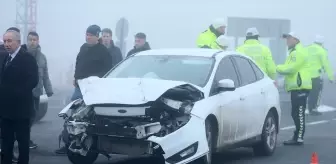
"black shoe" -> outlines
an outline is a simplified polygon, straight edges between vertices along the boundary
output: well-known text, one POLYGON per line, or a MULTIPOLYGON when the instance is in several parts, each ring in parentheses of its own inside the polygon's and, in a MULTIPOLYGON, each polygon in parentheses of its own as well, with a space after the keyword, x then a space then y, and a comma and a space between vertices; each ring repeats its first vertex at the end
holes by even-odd
POLYGON ((60 148, 56 150, 55 149, 55 153, 59 155, 63 155, 67 154, 67 147, 64 146, 60 148))
POLYGON ((299 146, 304 144, 303 140, 301 139, 296 140, 292 139, 285 141, 282 143, 287 146, 299 146))
POLYGON ((30 141, 29 146, 30 149, 35 149, 39 146, 36 144, 32 141, 30 141))
POLYGON ((318 116, 323 114, 322 113, 317 111, 310 111, 310 115, 314 116, 318 116))
POLYGON ((17 163, 18 162, 18 158, 14 156, 13 155, 12 162, 13 163, 17 163))

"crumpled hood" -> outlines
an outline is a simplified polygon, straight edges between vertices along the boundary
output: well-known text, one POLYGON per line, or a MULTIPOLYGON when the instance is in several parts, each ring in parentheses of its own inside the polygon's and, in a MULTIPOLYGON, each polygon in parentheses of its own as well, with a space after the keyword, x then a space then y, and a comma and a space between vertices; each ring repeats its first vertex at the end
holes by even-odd
POLYGON ((150 101, 154 101, 158 98, 164 93, 168 90, 177 86, 188 84, 192 86, 201 91, 201 89, 195 85, 183 82, 166 80, 137 78, 106 78, 90 77, 78 81, 79 86, 83 95, 83 99, 86 105, 101 104, 126 104, 135 105, 142 104, 146 103, 150 101))

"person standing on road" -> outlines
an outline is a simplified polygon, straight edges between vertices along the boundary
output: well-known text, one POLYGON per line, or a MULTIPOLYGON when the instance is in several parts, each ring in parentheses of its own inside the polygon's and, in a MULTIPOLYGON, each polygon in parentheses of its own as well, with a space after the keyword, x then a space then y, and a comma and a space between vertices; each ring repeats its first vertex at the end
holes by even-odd
MULTIPOLYGON (((101 30, 99 26, 95 25, 92 25, 87 28, 86 35, 86 43, 81 46, 79 54, 77 55, 75 68, 74 81, 75 90, 71 98, 71 102, 77 99, 82 98, 82 94, 78 85, 77 80, 84 79, 93 76, 103 77, 112 67, 112 58, 108 50, 100 41, 100 37, 101 30)), ((64 124, 64 128, 59 137, 66 145, 54 151, 57 154, 66 154, 67 150, 67 146, 69 146, 68 139, 68 133, 64 124)))
POLYGON ((308 114, 315 115, 321 115, 321 113, 317 110, 319 105, 321 93, 322 93, 323 83, 323 72, 326 72, 328 76, 329 81, 332 83, 334 82, 334 74, 329 62, 328 57, 327 50, 323 47, 324 41, 324 37, 319 35, 316 35, 314 43, 306 47, 309 55, 309 61, 311 66, 312 88, 312 89, 308 97, 308 110, 306 110, 307 115, 308 114))
POLYGON ((115 45, 112 39, 112 30, 108 28, 106 28, 102 30, 102 42, 105 47, 109 50, 110 54, 112 57, 112 67, 113 67, 119 63, 119 62, 123 60, 122 54, 120 49, 116 46, 115 45))
MULTIPOLYGON (((4 43, 3 41, 1 45, 0 43, 0 67, 2 63, 4 63, 8 55, 8 53, 6 49, 5 48, 4 43)), ((6 30, 7 32, 10 31, 14 31, 19 33, 20 35, 20 30, 18 28, 14 27, 11 27, 6 30)), ((15 163, 16 163, 18 159, 17 160, 17 156, 14 155, 16 153, 13 153, 13 156, 12 162, 15 163)), ((24 50, 28 49, 27 48, 25 44, 23 46, 22 44, 20 49, 24 50)), ((0 79, 1 77, 1 75, 2 71, 0 68, 0 79)), ((0 122, 1 124, 1 119, 0 122)), ((1 133, 0 136, 1 138, 1 133)), ((1 148, 0 151, 1 153, 1 148)), ((1 146, 1 142, 0 144, 1 146)), ((1 82, 1 79, 0 80, 1 82)))
POLYGON ((202 32, 198 37, 196 41, 196 45, 200 48, 213 47, 217 44, 216 41, 217 38, 225 34, 226 24, 226 23, 225 19, 220 18, 216 18, 206 31, 202 32))
POLYGON ((33 108, 33 94, 32 92, 38 83, 38 68, 37 63, 33 56, 28 53, 25 49, 21 47, 21 37, 19 32, 13 30, 9 30, 3 35, 5 48, 8 53, 4 62, 1 67, 2 71, 0 85, 0 107, 1 127, 2 141, 1 150, 2 148, 1 157, 1 164, 12 164, 14 141, 17 140, 19 148, 19 154, 18 163, 23 164, 29 164, 29 152, 30 130, 30 124, 33 108))
POLYGON ((258 30, 254 27, 250 28, 248 28, 246 32, 246 39, 243 45, 237 47, 236 51, 237 51, 248 56, 252 58, 256 63, 270 78, 274 80, 276 77, 276 68, 270 49, 266 46, 260 43, 259 38, 259 34, 258 30))
POLYGON ((286 38, 289 51, 289 55, 286 60, 284 64, 278 65, 276 69, 278 73, 285 76, 285 85, 286 91, 290 92, 291 96, 292 111, 291 114, 296 128, 293 135, 292 139, 284 142, 284 145, 303 145, 304 140, 305 126, 305 114, 304 114, 306 107, 307 99, 309 92, 312 88, 312 84, 310 72, 310 65, 308 61, 309 58, 305 48, 304 48, 300 42, 298 35, 293 32, 291 32, 282 36, 286 38))
POLYGON ((78 86, 77 81, 88 77, 93 76, 103 77, 112 67, 112 58, 107 48, 99 42, 99 37, 101 32, 101 28, 96 25, 92 25, 87 28, 86 34, 86 43, 81 46, 79 54, 77 55, 75 68, 74 81, 75 90, 71 99, 71 100, 75 100, 83 97, 78 86))
MULTIPOLYGON (((48 97, 50 97, 53 95, 53 91, 51 82, 49 77, 47 60, 45 55, 41 52, 41 48, 39 44, 39 37, 38 33, 34 32, 30 32, 27 37, 27 51, 36 59, 38 66, 39 80, 38 84, 33 90, 33 94, 34 110, 35 108, 31 122, 31 127, 35 121, 35 117, 39 110, 40 98, 41 95, 43 95, 43 88, 44 88, 48 97)), ((30 143, 30 148, 32 149, 37 148, 38 145, 36 144, 31 140, 30 143)))
POLYGON ((132 55, 133 54, 143 51, 149 50, 151 49, 149 44, 146 40, 146 36, 145 34, 140 32, 135 35, 135 39, 134 48, 132 49, 128 52, 126 57, 128 57, 132 55))

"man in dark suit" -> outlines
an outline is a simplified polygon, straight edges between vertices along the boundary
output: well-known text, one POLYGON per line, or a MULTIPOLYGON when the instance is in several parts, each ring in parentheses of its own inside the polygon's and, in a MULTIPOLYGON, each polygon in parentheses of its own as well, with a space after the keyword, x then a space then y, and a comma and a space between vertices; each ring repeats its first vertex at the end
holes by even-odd
POLYGON ((35 58, 26 51, 26 49, 22 48, 20 44, 20 33, 14 30, 9 30, 3 35, 4 45, 7 52, 8 52, 5 60, 0 67, 2 71, 0 78, 0 105, 1 129, 2 139, 1 150, 2 148, 1 157, 1 164, 12 164, 13 150, 15 138, 18 142, 19 150, 19 155, 18 164, 29 164, 29 152, 30 130, 30 120, 33 109, 33 98, 32 91, 38 83, 38 67, 35 58))

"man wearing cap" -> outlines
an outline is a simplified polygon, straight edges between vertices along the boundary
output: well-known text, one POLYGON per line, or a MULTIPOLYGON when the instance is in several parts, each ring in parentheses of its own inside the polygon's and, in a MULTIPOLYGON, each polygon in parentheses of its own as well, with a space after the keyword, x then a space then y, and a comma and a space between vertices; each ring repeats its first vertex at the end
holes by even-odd
POLYGON ((286 38, 289 52, 289 54, 284 64, 277 66, 276 71, 280 74, 285 76, 285 85, 286 91, 290 92, 291 96, 291 107, 292 109, 291 114, 296 128, 293 137, 289 140, 284 142, 284 145, 303 145, 304 139, 303 141, 305 130, 305 115, 304 113, 306 108, 307 98, 309 93, 312 88, 312 84, 310 72, 310 64, 308 61, 309 58, 306 49, 302 45, 297 34, 293 32, 291 32, 282 36, 286 38))
POLYGON ((108 50, 104 45, 99 42, 99 38, 101 31, 100 27, 96 25, 92 25, 90 26, 89 26, 86 32, 86 43, 81 46, 79 54, 77 56, 76 61, 74 78, 75 80, 74 84, 76 88, 71 100, 75 100, 82 97, 78 86, 77 85, 77 80, 83 79, 88 77, 93 76, 103 77, 112 67, 112 58, 108 50))
POLYGON ((246 32, 246 39, 243 45, 237 47, 236 51, 237 51, 246 55, 252 58, 256 63, 270 78, 274 80, 276 76, 276 68, 270 49, 266 46, 260 43, 259 38, 259 34, 258 30, 254 27, 250 28, 248 28, 246 32))
POLYGON ((225 19, 218 18, 217 20, 216 18, 206 31, 202 32, 198 37, 196 42, 197 46, 197 47, 202 48, 212 47, 217 44, 216 41, 216 39, 220 36, 225 34, 226 23, 225 19))
POLYGON ((132 55, 133 54, 143 51, 149 50, 151 49, 149 44, 146 40, 146 36, 145 34, 140 32, 135 35, 135 39, 134 48, 132 49, 128 52, 126 57, 128 57, 132 55))
MULTIPOLYGON (((70 101, 73 101, 77 99, 82 98, 82 94, 79 87, 77 82, 78 80, 87 78, 91 76, 95 76, 102 77, 112 68, 112 58, 107 48, 101 43, 100 38, 101 28, 97 25, 92 25, 87 28, 86 33, 86 42, 81 47, 76 59, 74 79, 74 84, 75 88, 72 96, 70 101)), ((64 146, 56 150, 55 153, 60 154, 65 154, 67 150, 68 142, 68 134, 66 129, 64 125, 64 128, 59 138, 62 139, 66 146, 64 146)))
POLYGON ((334 80, 334 75, 328 59, 327 51, 323 46, 324 41, 324 37, 320 35, 316 35, 314 43, 306 47, 309 55, 309 59, 311 71, 312 83, 312 89, 308 97, 308 110, 306 110, 306 113, 312 115, 321 115, 321 113, 317 111, 319 104, 320 97, 322 92, 323 82, 323 72, 326 72, 329 80, 332 84, 334 80))

